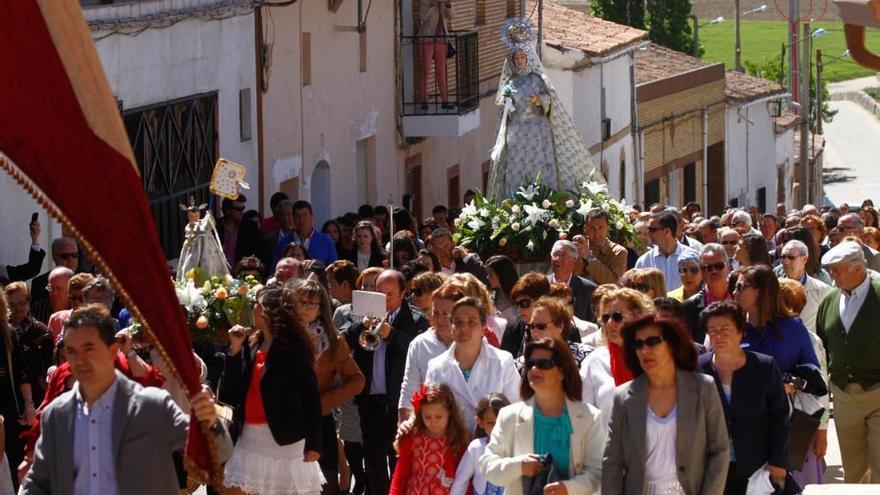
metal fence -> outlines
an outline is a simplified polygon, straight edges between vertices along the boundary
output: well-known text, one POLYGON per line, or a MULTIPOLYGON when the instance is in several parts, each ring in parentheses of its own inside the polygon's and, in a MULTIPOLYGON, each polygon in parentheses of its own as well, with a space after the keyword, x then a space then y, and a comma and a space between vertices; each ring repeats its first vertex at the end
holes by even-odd
POLYGON ((401 36, 402 44, 403 82, 403 115, 453 115, 466 113, 475 109, 479 103, 479 54, 478 33, 474 31, 453 31, 446 35, 430 36, 401 36), (445 67, 445 78, 438 77, 445 67), (442 95, 444 86, 447 92, 446 99, 442 95))

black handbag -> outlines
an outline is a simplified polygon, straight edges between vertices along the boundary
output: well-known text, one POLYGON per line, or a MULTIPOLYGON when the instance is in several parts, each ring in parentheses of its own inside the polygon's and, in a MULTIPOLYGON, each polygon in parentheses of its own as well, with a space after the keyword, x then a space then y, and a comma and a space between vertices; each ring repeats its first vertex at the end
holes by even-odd
MULTIPOLYGON (((820 419, 797 409, 794 409, 790 419, 789 458, 789 469, 798 471, 802 469, 805 460, 820 425, 820 419)), ((817 413, 821 417, 821 411, 817 413)))
POLYGON ((536 476, 522 476, 522 495, 543 495, 543 489, 548 484, 559 481, 559 477, 553 466, 552 456, 549 454, 538 456, 543 465, 542 469, 536 476))
POLYGON ((455 56, 457 52, 455 47, 452 42, 447 42, 446 53, 446 57, 448 58, 446 59, 455 57, 455 56))

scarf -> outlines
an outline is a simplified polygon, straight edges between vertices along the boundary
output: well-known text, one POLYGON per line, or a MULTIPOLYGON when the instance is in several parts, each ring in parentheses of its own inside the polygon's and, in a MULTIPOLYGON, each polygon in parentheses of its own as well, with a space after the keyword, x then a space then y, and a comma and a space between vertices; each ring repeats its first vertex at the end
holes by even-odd
POLYGON ((620 346, 611 342, 608 342, 608 349, 609 347, 611 373, 614 379, 616 387, 635 379, 633 374, 626 365, 625 361, 623 348, 620 346))

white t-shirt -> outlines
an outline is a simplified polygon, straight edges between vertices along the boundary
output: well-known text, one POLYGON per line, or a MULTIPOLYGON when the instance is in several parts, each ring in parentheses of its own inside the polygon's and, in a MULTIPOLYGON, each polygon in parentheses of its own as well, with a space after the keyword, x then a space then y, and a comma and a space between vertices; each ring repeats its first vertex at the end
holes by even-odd
POLYGON ((607 346, 601 346, 587 356, 582 363, 580 372, 583 384, 583 401, 598 408, 602 411, 601 418, 606 431, 610 422, 614 402, 615 382, 611 373, 610 362, 610 352, 607 346))
POLYGON ((645 476, 645 495, 684 495, 684 491, 678 481, 676 459, 677 413, 677 404, 666 418, 657 417, 648 405, 647 410, 646 443, 645 476))
POLYGON ((369 264, 372 252, 363 254, 359 251, 357 253, 357 267, 359 272, 369 268, 369 264))

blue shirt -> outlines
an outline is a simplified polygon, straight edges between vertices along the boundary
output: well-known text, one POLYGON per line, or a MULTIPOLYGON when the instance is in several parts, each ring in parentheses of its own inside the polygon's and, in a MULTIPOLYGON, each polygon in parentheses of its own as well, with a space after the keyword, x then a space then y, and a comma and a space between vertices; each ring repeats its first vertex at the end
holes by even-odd
POLYGON ((743 343, 748 344, 747 349, 773 357, 782 373, 788 372, 798 365, 808 363, 820 367, 807 329, 799 318, 792 318, 782 317, 771 321, 761 329, 757 329, 748 323, 743 343))
POLYGON ((74 495, 115 495, 119 493, 115 472, 115 462, 112 441, 113 408, 118 382, 115 378, 113 384, 89 407, 83 398, 79 383, 74 386, 74 395, 76 403, 76 415, 74 427, 74 450, 73 454, 74 474, 74 495))
POLYGON ((560 417, 548 417, 543 415, 535 402, 534 411, 534 446, 536 454, 548 454, 552 456, 554 468, 558 475, 560 480, 569 480, 570 446, 573 429, 566 407, 560 417))
POLYGON ((667 256, 662 253, 656 245, 651 248, 638 259, 634 268, 658 268, 664 275, 666 288, 667 292, 674 291, 682 285, 678 271, 678 259, 680 255, 686 251, 693 251, 692 249, 678 242, 675 251, 667 256))
POLYGON ((335 246, 329 236, 314 229, 308 238, 303 238, 295 232, 280 238, 277 245, 274 247, 273 258, 273 269, 283 253, 284 248, 292 242, 303 244, 308 252, 309 258, 319 260, 328 266, 338 258, 335 246))

